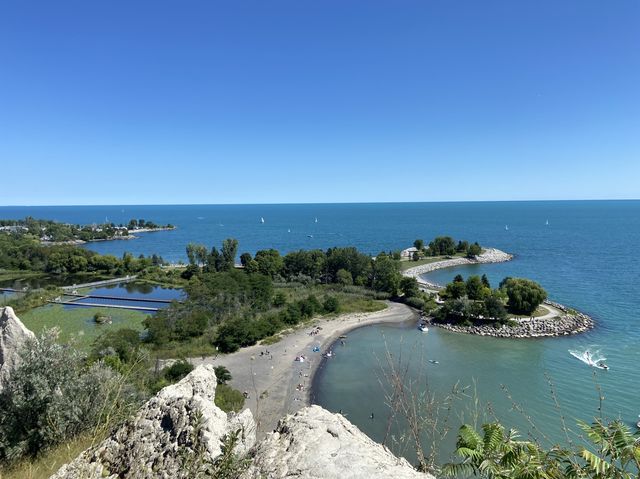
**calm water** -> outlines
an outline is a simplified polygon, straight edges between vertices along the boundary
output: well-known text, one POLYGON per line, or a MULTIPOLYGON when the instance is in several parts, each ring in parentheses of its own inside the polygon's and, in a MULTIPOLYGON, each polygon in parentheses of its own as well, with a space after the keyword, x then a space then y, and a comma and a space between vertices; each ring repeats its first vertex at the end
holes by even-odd
MULTIPOLYGON (((133 217, 178 225, 177 231, 143 234, 138 240, 90 244, 91 249, 120 256, 124 251, 148 254, 157 253, 172 261, 185 260, 184 248, 190 240, 218 246, 226 236, 240 240, 240 252, 274 247, 284 252, 302 248, 323 248, 339 245, 353 245, 368 253, 405 248, 419 237, 427 240, 444 233, 502 249, 517 255, 510 263, 443 270, 429 275, 431 281, 446 283, 458 272, 464 275, 486 273, 494 285, 505 276, 527 276, 540 282, 549 292, 551 298, 589 313, 598 321, 596 330, 576 337, 539 340, 510 341, 454 334, 432 328, 428 334, 419 334, 412 326, 372 326, 350 333, 347 347, 338 347, 338 356, 327 363, 318 381, 317 401, 327 408, 343 412, 374 439, 381 440, 385 434, 385 406, 378 377, 386 343, 396 358, 412 356, 412 374, 434 393, 443 397, 457 380, 464 385, 475 384, 477 398, 503 420, 525 431, 528 423, 521 414, 510 410, 512 403, 500 388, 503 384, 552 440, 560 440, 559 413, 553 406, 545 373, 552 378, 559 400, 571 426, 576 416, 587 420, 598 412, 597 384, 604 392, 603 414, 634 422, 640 411, 640 311, 640 255, 640 201, 587 202, 554 202, 308 205, 66 207, 0 208, 0 217, 20 218, 28 215, 78 223, 111 221, 126 222, 133 217), (568 354, 567 350, 589 348, 601 350, 612 369, 608 372, 594 371, 568 354), (438 359, 439 365, 430 364, 427 359, 438 359)), ((472 405, 470 400, 460 402, 455 412, 467 418, 472 405)))
MULTIPOLYGON (((149 298, 163 300, 179 300, 184 297, 184 293, 182 289, 172 289, 146 283, 136 282, 131 282, 101 287, 90 290, 87 294, 102 296, 108 296, 121 299, 86 298, 75 302, 79 304, 85 303, 98 304, 110 304, 126 306, 133 306, 157 308, 165 308, 169 306, 169 303, 164 303, 140 301, 149 298), (136 301, 128 301, 125 299, 133 299, 136 301)), ((78 308, 75 306, 65 306, 65 308, 78 308)))

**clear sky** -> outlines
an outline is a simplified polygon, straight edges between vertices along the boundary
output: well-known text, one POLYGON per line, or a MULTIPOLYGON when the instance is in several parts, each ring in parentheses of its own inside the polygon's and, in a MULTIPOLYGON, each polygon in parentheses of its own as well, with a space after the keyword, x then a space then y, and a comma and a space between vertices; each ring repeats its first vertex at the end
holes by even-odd
POLYGON ((0 205, 71 204, 243 203, 640 198, 640 2, 633 0, 430 1, 388 0, 126 1, 4 0, 0 10, 0 205))

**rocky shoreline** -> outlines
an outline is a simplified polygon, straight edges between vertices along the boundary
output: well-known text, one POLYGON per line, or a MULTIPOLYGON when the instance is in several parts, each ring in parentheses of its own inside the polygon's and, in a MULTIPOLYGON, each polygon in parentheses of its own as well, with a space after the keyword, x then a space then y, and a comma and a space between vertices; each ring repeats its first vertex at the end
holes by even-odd
POLYGON ((487 248, 479 255, 474 258, 470 258, 460 257, 447 259, 417 266, 403 271, 404 276, 417 278, 419 284, 432 289, 441 289, 443 286, 433 283, 431 283, 419 277, 436 270, 452 267, 475 264, 483 264, 507 262, 513 259, 513 255, 494 248, 487 248))
MULTIPOLYGON (((465 326, 449 323, 439 323, 431 322, 431 318, 426 317, 422 319, 434 326, 454 332, 504 338, 515 338, 519 339, 532 338, 554 337, 577 334, 590 330, 595 326, 594 320, 586 314, 579 312, 560 304, 548 300, 543 303, 557 310, 559 314, 550 318, 548 316, 540 318, 535 317, 515 319, 516 325, 505 325, 498 327, 488 324, 465 326)), ((451 258, 410 268, 403 272, 404 276, 417 278, 419 284, 428 290, 435 291, 441 290, 443 286, 421 279, 421 275, 440 269, 471 264, 484 264, 505 262, 513 259, 513 255, 494 248, 486 248, 482 253, 473 259, 465 258, 451 258)))
POLYGON ((561 315, 550 318, 522 318, 514 320, 518 325, 504 325, 497 327, 489 324, 465 326, 448 323, 439 323, 433 322, 427 317, 422 319, 434 326, 454 332, 502 338, 528 339, 533 338, 555 337, 578 334, 592 329, 595 325, 594 320, 586 314, 579 312, 557 303, 545 300, 545 304, 559 311, 561 315))

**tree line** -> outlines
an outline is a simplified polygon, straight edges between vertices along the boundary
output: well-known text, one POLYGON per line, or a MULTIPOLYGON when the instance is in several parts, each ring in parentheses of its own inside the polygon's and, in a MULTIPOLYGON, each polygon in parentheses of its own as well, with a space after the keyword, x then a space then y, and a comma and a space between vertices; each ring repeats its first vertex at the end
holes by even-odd
POLYGON ((481 276, 474 275, 469 277, 465 280, 460 274, 440 292, 440 297, 445 299, 445 303, 435 314, 436 321, 467 323, 482 321, 505 323, 509 313, 520 315, 533 315, 538 307, 547 297, 546 291, 537 283, 529 279, 505 277, 496 289, 492 289, 486 274, 481 276))
POLYGON ((0 269, 28 271, 59 275, 65 274, 94 273, 109 275, 135 274, 153 266, 158 266, 165 263, 161 256, 157 255, 135 257, 130 253, 124 253, 122 257, 118 258, 112 255, 101 255, 92 251, 72 245, 42 245, 38 239, 29 235, 0 234, 0 269))
POLYGON ((419 295, 416 279, 402 277, 398 260, 384 252, 373 258, 352 247, 294 251, 282 256, 276 249, 259 250, 255 255, 244 253, 240 255, 241 266, 234 265, 239 245, 236 239, 224 239, 220 248, 191 243, 186 248, 189 265, 181 275, 189 281, 185 288, 188 297, 184 302, 175 304, 145 321, 147 341, 161 347, 173 342, 181 342, 205 337, 222 352, 229 352, 254 343, 316 315, 339 312, 341 305, 336 293, 350 287, 361 296, 365 290, 375 297, 399 297, 414 298, 419 295), (284 291, 296 291, 289 295, 284 291), (325 285, 324 289, 313 288, 325 285))
POLYGON ((470 258, 476 257, 482 253, 482 248, 477 241, 472 243, 465 240, 459 240, 457 243, 451 236, 436 236, 426 247, 423 239, 417 239, 413 242, 416 250, 412 259, 417 260, 422 256, 452 256, 458 254, 462 254, 470 258))

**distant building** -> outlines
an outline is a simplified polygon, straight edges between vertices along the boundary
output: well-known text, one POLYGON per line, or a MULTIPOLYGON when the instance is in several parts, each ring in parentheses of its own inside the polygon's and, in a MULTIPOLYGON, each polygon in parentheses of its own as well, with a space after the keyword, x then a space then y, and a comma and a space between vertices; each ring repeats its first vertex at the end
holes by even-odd
POLYGON ((414 247, 410 247, 401 251, 401 258, 412 259, 414 253, 418 252, 418 249, 414 247))

